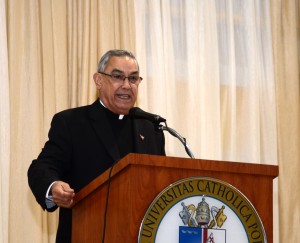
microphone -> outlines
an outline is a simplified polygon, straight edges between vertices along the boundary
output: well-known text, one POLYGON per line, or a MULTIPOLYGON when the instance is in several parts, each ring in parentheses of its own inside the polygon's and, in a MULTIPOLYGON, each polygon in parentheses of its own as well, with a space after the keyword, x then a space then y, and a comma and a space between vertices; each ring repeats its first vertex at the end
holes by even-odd
POLYGON ((183 137, 177 132, 173 129, 167 126, 166 121, 167 120, 163 118, 158 115, 149 113, 144 111, 141 109, 137 107, 134 107, 129 110, 129 114, 128 115, 133 118, 144 119, 146 119, 152 122, 156 125, 157 125, 159 130, 163 131, 167 131, 172 135, 175 137, 177 137, 184 146, 186 151, 190 158, 194 159, 195 158, 192 152, 187 143, 185 138, 183 137), (158 123, 165 122, 165 126, 164 126, 160 124, 158 123))
POLYGON ((134 107, 129 110, 129 116, 133 118, 135 118, 142 119, 140 118, 146 119, 156 124, 158 124, 162 122, 166 122, 166 119, 163 118, 158 115, 149 113, 144 111, 141 109, 137 107, 134 107))

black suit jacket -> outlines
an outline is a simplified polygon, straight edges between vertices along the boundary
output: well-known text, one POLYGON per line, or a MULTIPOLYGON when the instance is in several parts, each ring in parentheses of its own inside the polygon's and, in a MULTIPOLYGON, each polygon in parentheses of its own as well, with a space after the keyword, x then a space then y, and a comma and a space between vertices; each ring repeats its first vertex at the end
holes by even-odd
MULTIPOLYGON (((42 208, 53 212, 57 207, 47 209, 45 202, 45 197, 47 189, 52 182, 58 180, 65 181, 77 192, 120 159, 118 147, 114 138, 113 132, 106 115, 104 109, 98 100, 91 105, 67 110, 56 114, 53 118, 48 136, 49 138, 37 159, 32 161, 28 171, 28 177, 29 185, 38 202, 42 208)), ((164 144, 165 142, 163 132, 157 130, 152 123, 144 119, 133 119, 132 122, 134 152, 138 153, 160 155, 165 155, 164 144)), ((60 208, 58 232, 57 233, 57 242, 71 242, 71 209, 60 208)))

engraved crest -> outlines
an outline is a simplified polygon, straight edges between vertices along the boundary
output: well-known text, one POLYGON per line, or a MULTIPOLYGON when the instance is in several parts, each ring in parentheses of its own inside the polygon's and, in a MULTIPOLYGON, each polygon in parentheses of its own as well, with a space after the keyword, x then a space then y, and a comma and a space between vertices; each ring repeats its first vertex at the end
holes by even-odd
POLYGON ((220 209, 215 206, 213 206, 210 208, 209 204, 205 201, 205 197, 203 195, 201 203, 199 201, 197 208, 192 204, 186 206, 184 202, 181 203, 183 210, 179 212, 179 215, 182 220, 183 224, 190 227, 206 228, 210 229, 217 228, 221 228, 223 225, 227 218, 227 217, 224 213, 225 206, 223 205, 220 209))

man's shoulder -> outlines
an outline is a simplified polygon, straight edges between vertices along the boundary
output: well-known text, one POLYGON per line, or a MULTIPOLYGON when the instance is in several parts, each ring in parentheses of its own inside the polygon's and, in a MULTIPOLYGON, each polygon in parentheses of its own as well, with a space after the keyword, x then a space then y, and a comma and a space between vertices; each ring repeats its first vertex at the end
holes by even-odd
POLYGON ((72 119, 83 118, 87 116, 88 112, 88 111, 92 109, 92 107, 96 105, 96 102, 95 102, 92 104, 86 105, 72 108, 66 109, 59 112, 54 115, 54 118, 59 117, 61 117, 65 119, 72 119))
POLYGON ((84 106, 74 107, 63 110, 56 113, 55 115, 63 115, 74 114, 82 112, 83 112, 91 105, 86 105, 84 106))

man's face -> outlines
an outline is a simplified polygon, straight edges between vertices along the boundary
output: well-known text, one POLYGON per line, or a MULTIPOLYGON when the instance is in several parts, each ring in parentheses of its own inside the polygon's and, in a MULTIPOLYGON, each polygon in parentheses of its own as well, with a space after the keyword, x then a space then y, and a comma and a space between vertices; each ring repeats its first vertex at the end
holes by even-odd
MULTIPOLYGON (((117 114, 128 114, 129 111, 133 106, 137 98, 138 88, 139 82, 136 84, 131 84, 126 77, 125 82, 115 82, 111 77, 98 73, 94 73, 94 79, 96 86, 99 91, 99 96, 101 100, 106 107, 113 112, 117 114)), ((125 56, 123 57, 111 57, 104 71, 104 73, 116 75, 134 76, 138 76, 139 72, 137 64, 135 60, 129 57, 125 56)))

